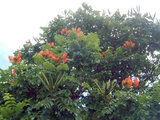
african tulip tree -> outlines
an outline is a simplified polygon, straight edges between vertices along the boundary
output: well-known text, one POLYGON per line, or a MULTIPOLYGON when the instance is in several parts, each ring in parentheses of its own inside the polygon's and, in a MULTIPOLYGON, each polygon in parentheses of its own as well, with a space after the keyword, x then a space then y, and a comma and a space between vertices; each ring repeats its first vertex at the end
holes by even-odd
POLYGON ((7 119, 11 117, 14 119, 39 119, 72 120, 85 120, 128 119, 132 120, 145 119, 158 119, 160 106, 159 105, 160 98, 159 95, 160 85, 158 81, 159 69, 159 56, 153 53, 160 50, 159 38, 160 30, 160 23, 155 21, 153 17, 147 14, 142 15, 138 9, 129 11, 128 14, 121 14, 119 10, 112 14, 108 13, 108 14, 103 13, 102 16, 99 11, 94 10, 89 6, 83 2, 82 8, 79 8, 76 12, 66 11, 64 16, 59 15, 52 20, 47 27, 42 27, 43 32, 40 38, 35 39, 37 43, 33 46, 30 41, 27 41, 23 48, 15 52, 15 57, 8 57, 12 64, 8 70, 1 70, 1 82, 4 82, 8 84, 1 84, 2 91, 0 94, 4 99, 0 101, 0 119, 7 119), (4 103, 8 101, 12 101, 14 108, 19 112, 16 112, 4 103), (4 113, 10 111, 8 116, 4 113), (31 102, 26 102, 27 99, 31 102))

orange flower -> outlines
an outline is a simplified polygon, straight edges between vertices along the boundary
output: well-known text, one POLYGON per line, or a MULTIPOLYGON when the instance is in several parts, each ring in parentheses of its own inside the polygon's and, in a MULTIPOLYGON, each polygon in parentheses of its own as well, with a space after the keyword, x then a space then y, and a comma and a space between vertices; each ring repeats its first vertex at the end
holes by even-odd
POLYGON ((132 85, 132 81, 130 77, 126 78, 124 78, 126 79, 122 81, 122 86, 126 86, 131 87, 132 85))
POLYGON ((128 41, 126 41, 127 46, 130 46, 130 42, 128 41))
POLYGON ((21 58, 22 54, 20 53, 19 52, 18 56, 13 56, 15 57, 10 56, 8 57, 10 61, 14 64, 20 64, 21 60, 21 58))
POLYGON ((69 53, 64 53, 62 57, 61 58, 63 63, 65 63, 71 59, 66 58, 68 54, 69 53))
POLYGON ((15 69, 13 69, 13 74, 16 74, 15 69))
POLYGON ((50 43, 49 42, 50 47, 54 48, 54 42, 50 43))
POLYGON ((76 30, 76 28, 72 28, 72 30, 76 30))
POLYGON ((83 13, 87 12, 85 11, 87 10, 82 10, 83 13))
POLYGON ((77 32, 78 34, 81 30, 79 27, 77 30, 77 32))
POLYGON ((138 79, 137 78, 132 81, 134 81, 133 85, 136 89, 138 87, 139 83, 138 79))
POLYGON ((65 30, 63 28, 61 31, 62 36, 64 34, 65 30))
MULTIPOLYGON (((63 35, 64 34, 66 36, 69 34, 70 30, 68 30, 67 26, 66 28, 61 30, 61 34, 63 35)), ((72 27, 72 29, 73 29, 73 28, 72 27)))
POLYGON ((50 56, 50 54, 48 50, 44 51, 40 51, 40 53, 39 54, 46 58, 50 58, 47 56, 50 56))
POLYGON ((125 44, 124 45, 124 46, 127 50, 127 45, 125 44))
POLYGON ((54 21, 58 20, 56 19, 58 18, 54 17, 54 21))
POLYGON ((70 31, 71 30, 67 30, 65 34, 66 37, 69 33, 70 31))
POLYGON ((38 54, 43 55, 44 53, 44 51, 40 51, 40 53, 38 54))
POLYGON ((14 58, 11 56, 8 57, 10 61, 14 58))
POLYGON ((135 43, 133 43, 131 45, 133 49, 135 47, 135 43))
POLYGON ((21 58, 22 54, 20 52, 17 57, 20 58, 21 58))
POLYGON ((122 86, 125 86, 126 85, 126 81, 124 80, 122 80, 122 86))
POLYGON ((64 53, 61 57, 57 56, 56 57, 53 53, 49 53, 49 51, 47 50, 45 51, 40 51, 39 55, 41 55, 46 58, 53 58, 51 59, 55 61, 59 63, 57 64, 61 64, 61 62, 65 63, 71 59, 66 58, 68 54, 69 53, 64 53))
POLYGON ((135 43, 134 43, 127 41, 124 43, 124 46, 126 49, 130 48, 134 48, 135 47, 135 43))
POLYGON ((12 56, 10 56, 8 57, 10 61, 14 64, 15 62, 12 56))
MULTIPOLYGON (((64 34, 66 36, 69 34, 70 30, 68 30, 67 26, 66 28, 61 30, 61 34, 63 35, 64 34)), ((76 30, 76 28, 73 27, 72 30, 74 31, 75 29, 77 33, 78 37, 79 40, 82 35, 81 31, 80 33, 81 29, 79 28, 76 30)))
POLYGON ((129 76, 127 79, 126 77, 126 83, 128 87, 131 87, 132 85, 132 81, 129 76))
POLYGON ((78 34, 78 38, 79 40, 82 35, 82 33, 80 32, 76 34, 78 34))
POLYGON ((11 76, 15 75, 16 73, 14 68, 13 71, 11 74, 11 76))
POLYGON ((65 52, 61 58, 64 59, 67 57, 68 53, 65 52))
POLYGON ((47 58, 52 58, 53 54, 53 53, 49 54, 48 54, 47 58))
POLYGON ((14 60, 10 61, 14 64, 16 63, 14 60))
POLYGON ((57 62, 59 61, 59 56, 52 56, 52 59, 57 62))
POLYGON ((45 52, 45 55, 49 56, 47 55, 49 55, 49 51, 47 49, 45 52))
POLYGON ((61 60, 64 62, 62 63, 65 63, 71 59, 66 58, 61 60))
POLYGON ((67 27, 63 30, 67 31, 69 29, 67 27))
POLYGON ((77 31, 78 39, 80 39, 81 35, 82 37, 81 28, 78 28, 77 31))
POLYGON ((21 58, 19 59, 17 59, 17 64, 20 64, 21 60, 21 58))
POLYGON ((103 51, 100 55, 100 57, 104 57, 104 53, 103 51))

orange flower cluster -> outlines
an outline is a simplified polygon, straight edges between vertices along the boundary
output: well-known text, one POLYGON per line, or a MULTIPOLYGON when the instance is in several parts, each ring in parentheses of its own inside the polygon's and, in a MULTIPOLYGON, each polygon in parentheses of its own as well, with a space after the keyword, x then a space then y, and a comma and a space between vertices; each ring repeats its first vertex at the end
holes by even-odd
POLYGON ((21 58, 22 54, 20 53, 19 52, 18 56, 13 56, 15 57, 10 56, 8 57, 10 61, 14 64, 20 64, 21 60, 21 58))
POLYGON ((77 30, 76 29, 76 28, 71 28, 73 29, 71 30, 76 30, 78 36, 78 38, 79 40, 82 35, 81 30, 79 27, 77 30))
POLYGON ((134 43, 127 41, 124 43, 124 47, 127 49, 131 47, 132 48, 136 47, 135 46, 135 43, 134 43))
POLYGON ((65 63, 71 59, 66 58, 68 54, 69 53, 64 53, 61 57, 57 56, 56 56, 52 53, 51 53, 47 50, 45 51, 40 51, 40 53, 39 54, 46 58, 52 58, 52 60, 54 60, 56 62, 60 63, 62 61, 64 63, 65 63))
POLYGON ((68 54, 69 53, 65 53, 60 57, 63 63, 65 63, 71 59, 66 58, 68 54))
POLYGON ((62 36, 64 34, 66 37, 69 33, 71 31, 67 29, 69 28, 64 28, 66 29, 62 29, 61 32, 62 36))
POLYGON ((138 78, 134 79, 133 85, 136 89, 138 87, 139 83, 138 79, 136 79, 138 78))
POLYGON ((50 47, 54 48, 54 42, 50 43, 49 42, 50 47))
POLYGON ((104 57, 104 53, 103 51, 100 55, 100 57, 104 57))
POLYGON ((122 86, 128 86, 129 87, 134 86, 136 89, 138 87, 139 83, 138 79, 136 78, 132 81, 130 77, 127 78, 122 81, 122 86))
POLYGON ((53 53, 50 53, 49 50, 45 50, 47 51, 40 51, 40 53, 39 54, 46 58, 51 58, 53 55, 53 53))
POLYGON ((54 21, 58 20, 56 19, 58 18, 54 17, 54 21))
POLYGON ((81 11, 84 13, 87 11, 85 9, 81 11))
MULTIPOLYGON (((80 28, 76 29, 77 28, 72 28, 73 32, 75 30, 77 32, 78 38, 79 40, 82 35, 81 30, 80 28)), ((66 29, 62 29, 61 32, 62 36, 64 34, 66 37, 69 33, 71 31, 67 29, 69 28, 64 28, 66 29)))

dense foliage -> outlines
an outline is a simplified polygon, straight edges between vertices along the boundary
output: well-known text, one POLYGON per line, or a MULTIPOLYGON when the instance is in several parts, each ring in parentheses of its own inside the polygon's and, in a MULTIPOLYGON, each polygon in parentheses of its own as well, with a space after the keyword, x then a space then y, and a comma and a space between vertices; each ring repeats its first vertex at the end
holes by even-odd
POLYGON ((42 27, 43 32, 40 38, 36 38, 36 44, 34 45, 28 40, 22 49, 15 51, 14 57, 10 56, 8 57, 12 64, 7 70, 0 70, 0 96, 4 99, 0 99, 0 120, 69 120, 157 120, 160 116, 160 82, 158 77, 160 73, 159 62, 159 54, 154 53, 160 51, 160 23, 153 17, 149 14, 141 15, 139 8, 136 10, 132 9, 126 14, 121 14, 118 9, 113 15, 108 10, 108 14, 104 12, 101 15, 99 11, 94 10, 89 6, 83 2, 82 7, 75 12, 69 11, 65 11, 63 16, 59 15, 52 20, 47 27, 42 27))

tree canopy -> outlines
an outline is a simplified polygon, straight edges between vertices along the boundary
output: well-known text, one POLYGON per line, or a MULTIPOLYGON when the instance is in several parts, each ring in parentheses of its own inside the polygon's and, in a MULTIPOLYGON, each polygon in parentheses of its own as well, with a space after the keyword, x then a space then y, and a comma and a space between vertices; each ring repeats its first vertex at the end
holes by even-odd
POLYGON ((149 13, 141 14, 139 8, 129 10, 127 14, 121 14, 118 9, 113 15, 110 11, 101 13, 85 3, 83 3, 81 8, 80 8, 75 12, 65 10, 63 15, 59 15, 52 20, 47 27, 40 27, 43 31, 39 38, 35 38, 36 44, 33 45, 30 41, 26 41, 24 47, 14 52, 14 56, 9 56, 9 59, 12 64, 7 70, 0 70, 0 96, 4 99, 0 99, 0 119, 5 120, 74 120, 148 120, 158 120, 160 113, 160 83, 159 78, 160 70, 159 66, 160 36, 160 22, 155 20, 155 16, 151 16, 149 13))

